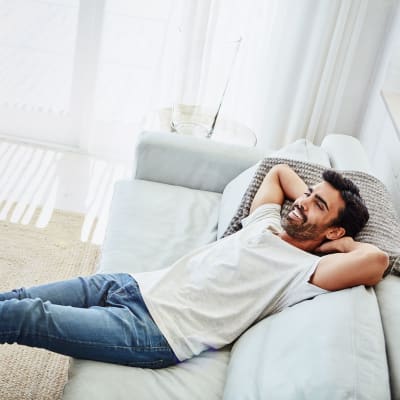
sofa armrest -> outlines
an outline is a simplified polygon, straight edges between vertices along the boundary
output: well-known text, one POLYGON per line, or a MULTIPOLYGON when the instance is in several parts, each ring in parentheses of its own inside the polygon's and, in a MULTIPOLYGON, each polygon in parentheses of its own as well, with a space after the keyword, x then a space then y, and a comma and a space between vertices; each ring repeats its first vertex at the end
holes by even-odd
POLYGON ((208 139, 161 132, 142 132, 139 137, 136 149, 136 161, 134 173, 135 178, 191 188, 221 193, 229 182, 243 171, 253 165, 265 154, 256 148, 250 148, 242 146, 225 144, 208 139))

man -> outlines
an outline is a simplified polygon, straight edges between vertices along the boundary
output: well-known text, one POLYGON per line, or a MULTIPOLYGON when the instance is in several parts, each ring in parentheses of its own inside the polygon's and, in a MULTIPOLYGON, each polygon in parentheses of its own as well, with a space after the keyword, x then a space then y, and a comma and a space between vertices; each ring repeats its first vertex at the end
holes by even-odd
POLYGON ((322 257, 312 278, 312 283, 327 290, 338 290, 358 285, 375 285, 382 277, 384 271, 388 265, 388 256, 373 245, 355 242, 352 238, 363 228, 369 218, 368 211, 361 198, 358 189, 355 184, 333 171, 325 171, 323 175, 324 181, 309 189, 292 169, 286 165, 276 165, 266 176, 252 203, 251 212, 264 203, 283 204, 285 197, 295 201, 287 219, 282 221, 282 226, 285 230, 279 235, 282 239, 301 249, 311 252, 328 253, 339 253, 322 257))
POLYGON ((196 250, 178 260, 169 268, 148 273, 134 274, 96 275, 0 294, 0 343, 15 343, 44 348, 75 357, 142 367, 159 368, 173 365, 209 349, 217 349, 233 341, 253 324, 263 318, 300 302, 328 292, 358 285, 374 285, 379 281, 388 265, 388 256, 375 246, 354 241, 353 237, 367 222, 369 215, 355 184, 333 171, 324 171, 322 182, 309 188, 288 165, 277 165, 267 174, 252 203, 250 215, 242 220, 243 227, 239 232, 196 250), (295 200, 289 214, 283 218, 279 215, 284 198, 295 200), (319 257, 313 253, 334 253, 319 257))

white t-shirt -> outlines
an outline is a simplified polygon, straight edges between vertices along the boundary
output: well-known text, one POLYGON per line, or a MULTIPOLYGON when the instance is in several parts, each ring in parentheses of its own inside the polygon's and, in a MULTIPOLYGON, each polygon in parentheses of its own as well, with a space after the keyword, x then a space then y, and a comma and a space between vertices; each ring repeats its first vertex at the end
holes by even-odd
POLYGON ((157 271, 134 274, 140 288, 144 300, 152 317, 166 338, 178 359, 182 361, 211 348, 216 349, 232 342, 255 322, 299 302, 328 292, 308 282, 314 272, 320 258, 297 248, 282 240, 277 234, 283 230, 280 224, 280 206, 276 204, 267 204, 259 207, 249 216, 242 220, 243 228, 234 234, 198 249, 179 259, 169 268, 157 271))

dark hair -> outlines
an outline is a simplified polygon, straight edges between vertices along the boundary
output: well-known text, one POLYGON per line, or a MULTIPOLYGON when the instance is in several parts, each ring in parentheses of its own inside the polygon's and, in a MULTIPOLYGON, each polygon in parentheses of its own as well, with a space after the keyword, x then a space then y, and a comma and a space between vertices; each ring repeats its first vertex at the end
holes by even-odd
POLYGON ((339 173, 333 170, 325 170, 322 175, 323 179, 340 192, 341 196, 345 203, 345 207, 340 210, 337 218, 332 223, 333 226, 339 226, 344 228, 347 236, 354 237, 366 224, 369 218, 369 213, 364 201, 360 195, 359 189, 354 182, 349 179, 344 177, 339 173))

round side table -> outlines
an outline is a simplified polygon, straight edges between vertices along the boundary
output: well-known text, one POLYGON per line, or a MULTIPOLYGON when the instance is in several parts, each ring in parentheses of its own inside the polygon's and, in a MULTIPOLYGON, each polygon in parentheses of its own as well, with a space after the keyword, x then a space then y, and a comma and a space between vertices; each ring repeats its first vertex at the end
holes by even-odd
MULTIPOLYGON (((216 121, 215 129, 212 134, 208 139, 227 143, 252 147, 257 144, 257 137, 253 131, 243 124, 236 121, 221 118, 216 121)), ((143 127, 147 130, 158 130, 168 132, 172 132, 176 134, 185 134, 207 138, 204 134, 198 134, 195 129, 192 131, 188 131, 184 133, 179 133, 174 131, 171 126, 172 108, 161 108, 163 109, 155 110, 147 115, 144 121, 143 127)))

